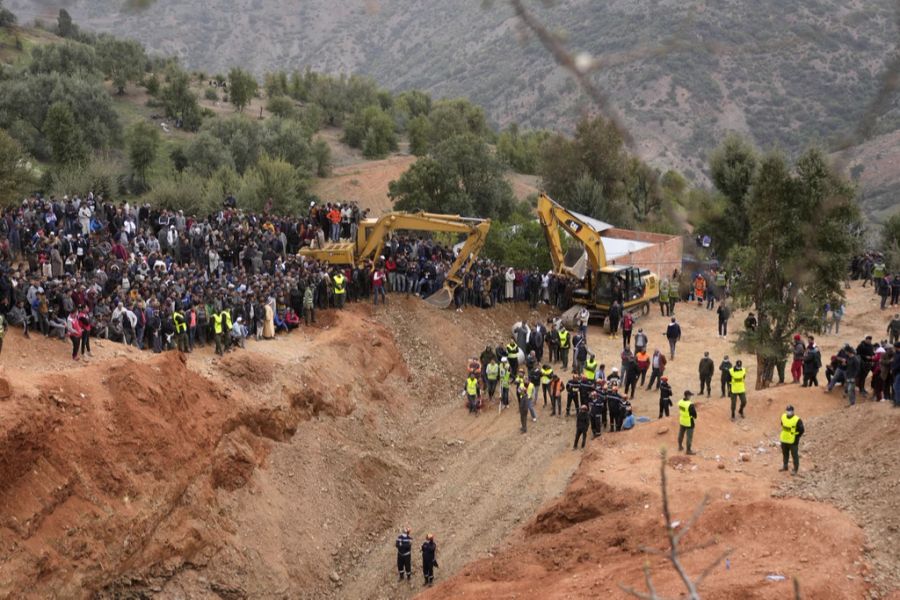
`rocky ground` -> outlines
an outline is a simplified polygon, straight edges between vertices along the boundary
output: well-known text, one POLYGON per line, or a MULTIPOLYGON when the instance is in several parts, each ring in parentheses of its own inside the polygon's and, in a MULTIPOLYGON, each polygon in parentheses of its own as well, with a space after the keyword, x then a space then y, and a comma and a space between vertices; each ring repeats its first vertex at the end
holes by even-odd
MULTIPOLYGON (((654 419, 628 433, 606 434, 583 451, 571 451, 574 423, 543 408, 525 436, 518 432, 518 416, 491 407, 476 418, 466 412, 460 395, 465 359, 506 339, 514 320, 547 317, 516 305, 492 310, 436 311, 416 299, 393 297, 388 307, 352 306, 340 314, 325 313, 316 326, 217 359, 207 348, 187 356, 141 354, 114 344, 96 344, 93 360, 72 364, 63 343, 6 335, 0 377, 0 598, 404 598, 422 592, 418 571, 412 583, 395 583, 393 539, 408 524, 418 545, 430 531, 439 544, 438 585, 422 597, 565 598, 623 595, 618 585, 642 586, 643 546, 662 548, 658 449, 667 446, 674 518, 684 520, 706 493, 710 502, 689 539, 714 545, 688 557, 691 572, 730 547, 730 566, 715 570, 700 588, 708 598, 790 598, 790 578, 797 577, 806 598, 884 597, 897 589, 896 530, 898 470, 892 460, 899 418, 886 406, 865 404, 846 411, 840 395, 786 385, 751 394, 747 420, 731 423, 725 400, 700 398, 695 457, 674 456, 675 419, 656 422, 656 393, 639 390, 634 412, 654 419), (778 474, 777 417, 789 401, 808 424, 799 478, 778 474), (784 575, 785 582, 769 582, 767 575, 784 575)), ((697 387, 696 367, 702 352, 737 357, 729 340, 715 337, 715 315, 695 306, 679 306, 677 313, 686 333, 668 373, 677 392, 697 387)), ((866 331, 883 331, 884 317, 867 290, 852 289, 843 334, 818 340, 828 356, 842 340, 857 342, 866 331)), ((588 339, 601 360, 615 365, 621 342, 592 327, 588 339)), ((651 556, 654 583, 669 596, 680 590, 669 568, 651 556)), ((661 346, 665 320, 657 312, 637 323, 661 346)))

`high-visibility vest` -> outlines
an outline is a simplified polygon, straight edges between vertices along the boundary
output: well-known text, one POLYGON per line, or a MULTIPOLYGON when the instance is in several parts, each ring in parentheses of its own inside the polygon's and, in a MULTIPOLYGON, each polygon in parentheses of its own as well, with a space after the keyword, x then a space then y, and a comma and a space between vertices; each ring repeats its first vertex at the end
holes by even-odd
POLYGON ((669 298, 669 288, 668 284, 661 284, 659 292, 659 300, 663 302, 667 302, 669 298))
POLYGON ((345 278, 343 274, 339 273, 333 276, 334 288, 334 292, 336 295, 345 294, 345 288, 344 284, 345 282, 345 278))
POLYGON ((510 360, 513 360, 517 359, 519 349, 516 343, 512 342, 506 345, 507 354, 510 360))
POLYGON ((585 363, 584 376, 590 381, 594 381, 596 376, 596 370, 598 365, 596 359, 589 358, 585 363))
POLYGON ((719 286, 724 286, 726 283, 726 276, 724 272, 720 271, 716 276, 716 284, 719 286))
POLYGON ((691 400, 683 399, 678 402, 679 416, 679 425, 686 427, 693 427, 693 420, 690 414, 691 400))
POLYGON ((221 334, 223 331, 222 324, 223 326, 223 315, 220 313, 213 313, 212 316, 214 331, 215 334, 221 334))
POLYGON ((510 382, 510 371, 508 367, 502 364, 501 363, 499 370, 499 377, 500 383, 502 388, 509 388, 510 382))
POLYGON ((232 327, 232 320, 230 310, 226 309, 223 309, 221 314, 223 319, 224 326, 227 331, 231 331, 232 327))
POLYGON ((886 271, 886 267, 884 263, 876 263, 873 267, 872 274, 874 278, 880 278, 884 277, 886 271))
POLYGON ((796 441, 797 429, 797 425, 799 421, 799 417, 795 415, 792 417, 788 417, 786 413, 781 416, 782 431, 781 429, 780 442, 788 444, 792 444, 796 441))
POLYGON ((176 333, 184 333, 187 329, 187 325, 185 322, 184 315, 179 311, 175 311, 173 314, 173 320, 175 327, 176 333))
POLYGON ((540 380, 541 384, 549 384, 551 377, 553 373, 553 369, 549 367, 541 369, 541 376, 540 380))
POLYGON ((478 383, 477 379, 473 378, 468 378, 466 384, 466 391, 468 395, 473 396, 477 395, 478 389, 478 383))
POLYGON ((742 368, 739 369, 733 368, 729 371, 731 379, 731 390, 733 394, 744 393, 745 391, 745 386, 746 370, 742 368))
POLYGON ((566 329, 559 330, 560 348, 564 349, 568 349, 569 345, 569 333, 566 329))
POLYGON ((528 398, 533 400, 535 397, 535 387, 533 383, 534 382, 529 381, 529 382, 526 389, 526 393, 528 398))
POLYGON ((499 365, 495 363, 488 363, 485 370, 486 374, 486 378, 490 381, 497 381, 499 374, 499 365))

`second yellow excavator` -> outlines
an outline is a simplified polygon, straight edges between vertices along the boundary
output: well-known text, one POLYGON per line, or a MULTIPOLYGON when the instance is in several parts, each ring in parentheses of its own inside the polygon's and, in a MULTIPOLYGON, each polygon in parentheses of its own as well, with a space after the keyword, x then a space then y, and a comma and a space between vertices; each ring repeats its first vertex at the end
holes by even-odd
POLYGON ((453 263, 445 275, 445 282, 442 288, 428 297, 426 301, 436 307, 447 308, 452 301, 454 291, 462 282, 463 276, 474 264, 485 242, 490 226, 490 220, 424 212, 413 213, 401 212, 391 212, 380 217, 363 219, 359 224, 356 240, 326 243, 322 248, 302 248, 298 254, 333 265, 360 265, 369 259, 373 260, 379 256, 390 233, 399 230, 459 233, 467 236, 453 263))
POLYGON ((557 273, 571 277, 582 284, 574 290, 572 297, 575 306, 563 315, 563 322, 571 322, 583 306, 587 306, 593 317, 606 317, 614 300, 621 296, 624 311, 649 312, 650 304, 659 297, 659 279, 657 275, 635 266, 620 266, 607 264, 603 241, 600 233, 584 217, 565 208, 544 194, 540 194, 537 204, 537 212, 550 250, 552 262, 557 273), (579 243, 565 253, 560 236, 560 228, 579 243))

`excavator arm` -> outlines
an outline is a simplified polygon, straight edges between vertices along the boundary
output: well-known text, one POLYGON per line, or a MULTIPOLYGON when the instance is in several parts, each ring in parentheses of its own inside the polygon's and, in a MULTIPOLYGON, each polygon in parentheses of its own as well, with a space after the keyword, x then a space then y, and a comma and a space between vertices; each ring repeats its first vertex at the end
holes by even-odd
POLYGON ((454 290, 462 281, 462 276, 471 268, 484 244, 490 227, 490 220, 431 213, 415 213, 393 212, 376 219, 369 219, 360 223, 356 243, 348 242, 328 244, 322 249, 302 249, 299 254, 334 264, 361 264, 370 259, 374 260, 381 254, 386 239, 391 232, 399 230, 444 232, 466 234, 467 239, 458 256, 446 274, 444 287, 426 300, 433 305, 446 308, 452 300, 454 290))
POLYGON ((571 265, 567 265, 559 233, 560 228, 582 244, 586 253, 591 273, 596 273, 602 268, 606 266, 606 257, 600 233, 595 230, 576 215, 551 199, 545 194, 541 194, 538 199, 537 206, 537 211, 550 251, 554 269, 558 273, 568 275, 580 280, 585 278, 585 273, 580 273, 573 269, 571 265))

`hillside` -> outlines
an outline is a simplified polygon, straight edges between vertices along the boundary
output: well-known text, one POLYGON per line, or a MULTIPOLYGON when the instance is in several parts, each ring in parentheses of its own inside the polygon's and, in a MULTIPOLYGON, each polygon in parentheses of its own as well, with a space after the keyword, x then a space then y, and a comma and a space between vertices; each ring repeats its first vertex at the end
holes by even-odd
MULTIPOLYGON (((675 167, 702 181, 707 155, 725 130, 751 131, 762 148, 776 146, 791 152, 813 141, 827 143, 857 127, 879 85, 879 78, 897 38, 892 0, 839 2, 835 0, 766 0, 761 3, 724 2, 715 5, 648 0, 599 4, 583 0, 564 0, 547 9, 535 1, 534 8, 551 30, 565 32, 569 48, 599 56, 610 66, 597 75, 598 84, 610 94, 632 132, 641 155, 660 167, 675 167)), ((159 0, 143 11, 123 11, 121 0, 72 0, 64 4, 77 21, 86 27, 135 37, 155 51, 178 54, 189 67, 216 70, 240 63, 259 73, 280 68, 365 73, 391 89, 422 88, 440 97, 466 96, 487 109, 492 120, 501 126, 514 121, 533 126, 569 129, 587 105, 573 81, 534 40, 524 37, 506 2, 448 4, 433 0, 389 2, 346 0, 295 3, 284 0, 238 0, 226 3, 159 0)), ((895 174, 889 180, 862 178, 869 212, 883 217, 884 196, 897 185, 895 174)), ((13 0, 7 3, 24 20, 39 17, 52 21, 60 3, 47 0, 13 0)), ((878 122, 878 133, 894 131, 900 118, 895 102, 878 122)), ((862 156, 870 155, 868 144, 859 150, 862 156)))

